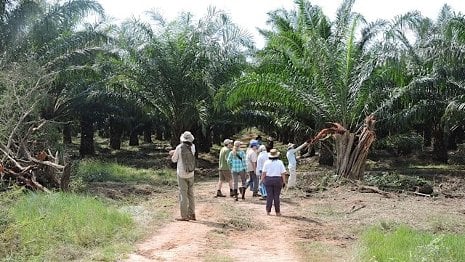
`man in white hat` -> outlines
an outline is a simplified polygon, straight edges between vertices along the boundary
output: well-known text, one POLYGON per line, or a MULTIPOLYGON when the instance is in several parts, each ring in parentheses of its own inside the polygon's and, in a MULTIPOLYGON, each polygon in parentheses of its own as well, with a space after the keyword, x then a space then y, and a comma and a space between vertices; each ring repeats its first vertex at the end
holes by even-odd
POLYGON ((297 164, 296 153, 309 144, 305 142, 297 148, 296 149, 295 144, 289 143, 288 146, 286 156, 288 160, 289 179, 288 180, 287 185, 287 189, 292 188, 296 186, 296 172, 297 164))
POLYGON ((175 150, 170 151, 172 162, 177 163, 177 173, 179 192, 180 205, 181 217, 175 219, 179 221, 183 221, 196 220, 195 213, 195 206, 193 186, 194 186, 195 152, 194 137, 189 131, 185 131, 180 138, 180 143, 175 150))
POLYGON ((227 158, 231 149, 233 146, 233 140, 227 139, 225 139, 223 143, 224 146, 221 149, 219 155, 219 179, 217 187, 217 192, 216 197, 224 197, 226 196, 222 194, 221 190, 223 182, 225 182, 229 183, 230 193, 230 197, 234 196, 233 190, 232 177, 231 172, 229 166, 227 162, 227 158))

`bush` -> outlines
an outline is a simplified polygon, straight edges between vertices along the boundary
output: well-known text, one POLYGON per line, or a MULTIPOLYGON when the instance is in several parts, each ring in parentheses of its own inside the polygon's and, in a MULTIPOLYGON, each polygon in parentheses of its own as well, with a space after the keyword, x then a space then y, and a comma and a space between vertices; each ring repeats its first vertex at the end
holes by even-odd
POLYGON ((380 174, 369 174, 364 177, 364 182, 369 185, 378 187, 382 190, 391 191, 402 191, 406 190, 411 191, 415 191, 416 187, 422 187, 420 186, 430 185, 429 181, 417 176, 409 176, 403 175, 393 172, 383 172, 380 174))
POLYGON ((375 142, 374 149, 386 150, 394 153, 398 155, 405 155, 413 153, 411 152, 421 151, 423 144, 423 137, 416 133, 410 132, 411 133, 393 135, 379 140, 375 142))

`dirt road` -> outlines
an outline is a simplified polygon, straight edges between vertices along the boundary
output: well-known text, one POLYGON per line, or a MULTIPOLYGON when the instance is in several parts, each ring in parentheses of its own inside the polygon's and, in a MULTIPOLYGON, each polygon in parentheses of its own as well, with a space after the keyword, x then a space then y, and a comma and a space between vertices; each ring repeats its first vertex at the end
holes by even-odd
POLYGON ((363 193, 351 191, 350 187, 342 187, 334 188, 308 196, 300 190, 289 191, 282 198, 282 217, 275 216, 273 211, 271 216, 267 216, 265 210, 265 201, 252 197, 249 190, 245 200, 234 201, 231 197, 214 198, 216 181, 198 182, 195 189, 197 221, 181 222, 173 220, 180 215, 177 207, 172 209, 172 219, 144 241, 138 244, 135 253, 129 255, 126 261, 305 261, 357 261, 358 240, 362 231, 370 226, 384 224, 405 224, 419 229, 465 231, 465 202, 461 199, 439 198, 428 198, 395 193, 389 197, 374 193, 363 193))
MULTIPOLYGON (((258 198, 252 198, 252 193, 248 190, 245 200, 234 201, 231 197, 213 198, 215 182, 203 182, 197 184, 195 189, 196 197, 196 203, 197 221, 181 222, 173 220, 145 241, 137 245, 137 252, 130 255, 127 261, 234 261, 238 260, 269 261, 299 261, 299 256, 296 249, 293 245, 293 239, 301 222, 295 210, 298 208, 297 202, 283 195, 282 208, 283 217, 278 217, 274 214, 267 216, 265 210, 265 201, 258 198)), ((177 208, 173 213, 173 217, 179 216, 177 208)), ((230 190, 226 186, 224 191, 230 190)))

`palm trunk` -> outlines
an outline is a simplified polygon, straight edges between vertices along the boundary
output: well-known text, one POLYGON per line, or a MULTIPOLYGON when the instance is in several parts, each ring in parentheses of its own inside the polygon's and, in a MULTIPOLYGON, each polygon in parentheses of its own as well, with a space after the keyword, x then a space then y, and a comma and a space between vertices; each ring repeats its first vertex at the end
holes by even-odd
POLYGON ((129 146, 138 146, 139 144, 138 130, 132 130, 129 135, 129 146))
POLYGON ((65 124, 63 127, 62 133, 63 137, 63 144, 72 144, 72 137, 71 128, 71 124, 65 124))
POLYGON ((110 138, 109 144, 111 149, 119 150, 121 147, 121 142, 122 138, 123 130, 122 124, 115 120, 116 119, 111 118, 110 121, 110 138))
POLYGON ((365 170, 367 157, 370 148, 375 139, 374 126, 375 121, 368 118, 365 121, 365 126, 359 135, 347 131, 343 134, 335 134, 336 146, 336 154, 337 158, 336 163, 336 170, 338 177, 343 177, 353 179, 362 179, 365 170))
POLYGON ((143 133, 144 135, 144 143, 148 143, 149 144, 153 143, 152 140, 152 125, 150 124, 146 124, 144 127, 143 133))
POLYGON ((440 126, 439 128, 435 128, 432 133, 433 141, 433 157, 432 155, 433 160, 438 161, 442 163, 447 163, 448 158, 447 151, 447 147, 445 135, 440 126))
POLYGON ((80 123, 81 129, 81 135, 80 146, 79 153, 80 151, 80 156, 83 157, 87 155, 93 155, 95 154, 94 141, 94 132, 93 121, 89 118, 82 116, 81 119, 80 123))
POLYGON ((333 166, 334 161, 333 154, 333 148, 332 144, 324 141, 323 141, 319 143, 321 147, 319 153, 319 165, 332 166, 333 166))

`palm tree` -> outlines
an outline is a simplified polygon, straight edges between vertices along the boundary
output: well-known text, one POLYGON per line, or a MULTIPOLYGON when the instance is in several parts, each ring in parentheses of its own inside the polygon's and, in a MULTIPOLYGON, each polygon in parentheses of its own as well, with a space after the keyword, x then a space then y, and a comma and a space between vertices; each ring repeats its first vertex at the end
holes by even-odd
MULTIPOLYGON (((63 121, 71 118, 70 105, 77 97, 82 98, 82 93, 95 85, 91 85, 91 79, 95 79, 97 71, 93 66, 96 56, 106 51, 101 47, 107 39, 106 35, 90 25, 83 25, 83 19, 90 13, 103 14, 103 9, 97 2, 89 0, 72 0, 62 3, 48 4, 47 2, 27 1, 10 1, 4 9, 6 19, 2 19, 2 34, 7 37, 2 39, 1 48, 3 52, 1 58, 3 72, 10 75, 14 73, 11 69, 32 67, 40 73, 36 79, 35 84, 25 88, 36 92, 29 99, 30 106, 36 114, 33 118, 37 118, 41 121, 63 121)), ((17 82, 21 84, 22 78, 18 78, 17 82)), ((26 74, 23 79, 30 78, 26 74)))
POLYGON ((156 115, 163 117, 162 121, 168 123, 171 135, 170 141, 172 145, 178 144, 178 135, 186 130, 193 130, 197 138, 196 141, 199 149, 207 151, 210 146, 210 131, 215 119, 212 106, 213 97, 221 85, 228 83, 235 76, 239 74, 246 63, 245 56, 246 49, 251 46, 249 36, 230 20, 231 19, 223 12, 210 7, 206 16, 194 22, 192 15, 188 13, 183 14, 177 19, 167 24, 157 13, 150 13, 152 19, 157 25, 151 25, 136 21, 124 24, 122 29, 132 33, 126 35, 127 70, 126 81, 135 87, 134 91, 143 102, 153 108, 156 115))
POLYGON ((342 135, 335 135, 337 175, 345 177, 359 178, 363 173, 365 157, 371 142, 361 145, 358 131, 362 130, 365 117, 372 112, 376 101, 371 100, 376 92, 371 83, 376 63, 376 56, 370 47, 374 43, 376 34, 386 25, 383 21, 367 24, 361 15, 352 12, 353 0, 344 1, 338 10, 336 19, 332 24, 318 6, 314 6, 303 0, 296 1, 297 9, 292 11, 278 10, 270 14, 270 22, 274 27, 274 31, 264 31, 267 43, 263 51, 259 53, 257 69, 239 80, 230 94, 229 101, 230 106, 237 107, 245 102, 250 102, 246 105, 268 112, 278 108, 278 115, 291 117, 295 129, 314 130, 323 127, 325 122, 338 122, 348 131, 342 135))
POLYGON ((389 59, 393 62, 404 66, 403 73, 405 81, 397 84, 390 99, 381 110, 388 108, 398 112, 383 114, 389 117, 383 120, 388 124, 407 127, 417 124, 422 125, 425 130, 433 136, 433 159, 446 163, 448 158, 447 153, 447 143, 450 132, 463 118, 463 98, 465 94, 464 75, 465 54, 463 50, 465 38, 465 17, 460 13, 454 13, 446 4, 441 10, 436 22, 415 12, 398 17, 393 23, 386 42, 388 46, 396 45, 402 47, 393 52, 385 52, 390 54, 389 59))

